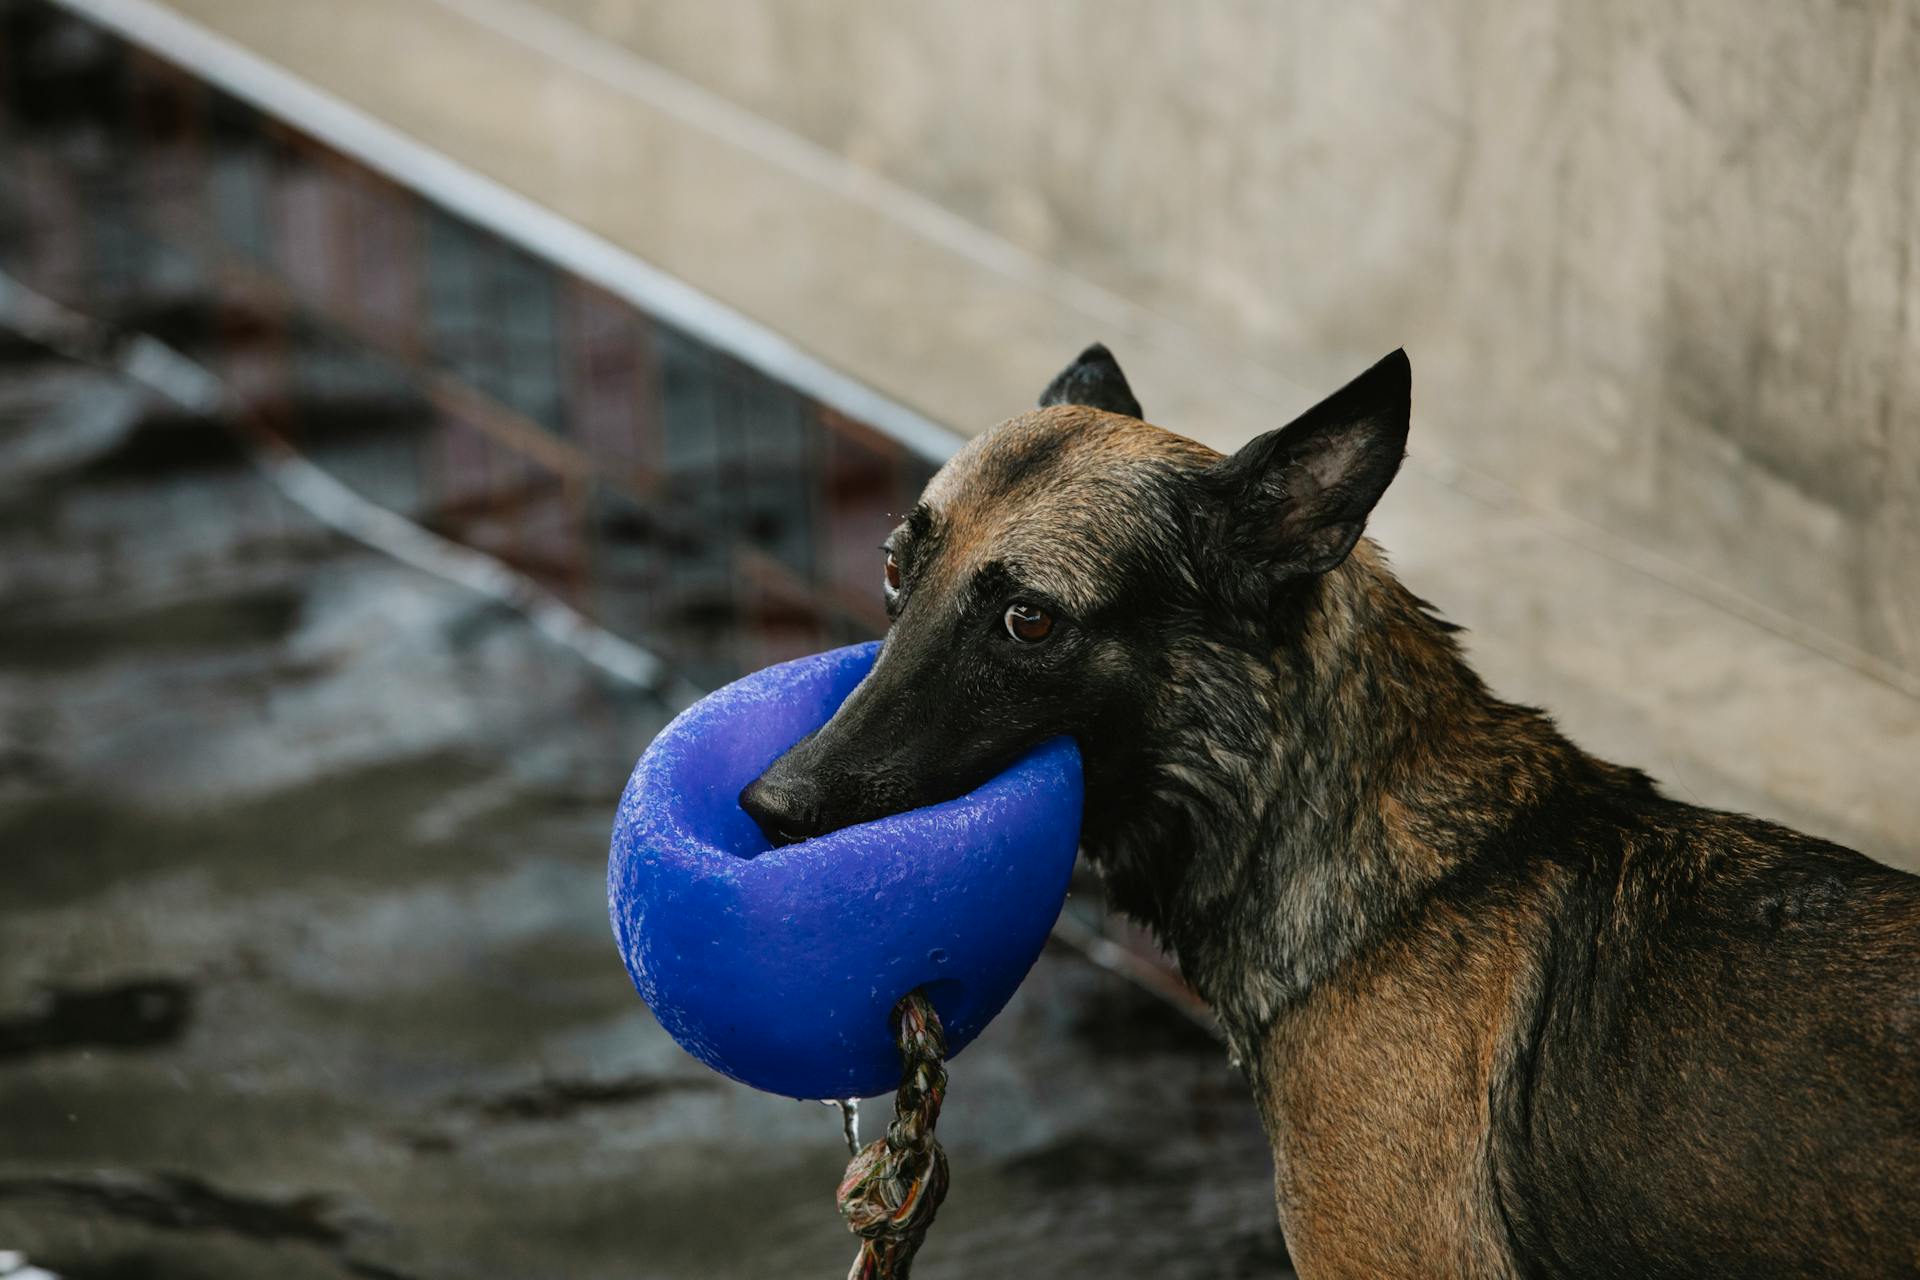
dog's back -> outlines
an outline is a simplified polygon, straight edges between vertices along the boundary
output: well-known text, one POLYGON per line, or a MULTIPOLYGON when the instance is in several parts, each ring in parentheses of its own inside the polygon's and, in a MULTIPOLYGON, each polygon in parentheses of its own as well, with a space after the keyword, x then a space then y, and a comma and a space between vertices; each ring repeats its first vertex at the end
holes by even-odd
POLYGON ((1920 1273, 1920 879, 1779 826, 1668 801, 1633 773, 1583 759, 1575 777, 1491 832, 1470 873, 1442 885, 1360 959, 1276 1020, 1258 1062, 1289 1240, 1304 1274, 1579 1276, 1900 1276, 1920 1273))
POLYGON ((1648 798, 1615 815, 1623 853, 1571 881, 1541 954, 1545 979, 1533 1027, 1520 1029, 1521 1050, 1498 1092, 1493 1151, 1507 1218, 1526 1254, 1574 1275, 1920 1275, 1920 880, 1835 846, 1756 820, 1648 798))

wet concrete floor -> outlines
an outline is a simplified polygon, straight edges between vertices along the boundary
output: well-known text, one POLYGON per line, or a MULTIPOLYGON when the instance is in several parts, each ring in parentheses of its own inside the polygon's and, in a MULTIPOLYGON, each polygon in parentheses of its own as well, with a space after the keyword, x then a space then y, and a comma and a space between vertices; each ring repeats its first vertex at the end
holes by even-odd
MULTIPOLYGON (((229 1277, 771 1277, 842 1275, 852 1252, 831 1197, 846 1155, 831 1110, 754 1093, 708 1073, 667 1039, 632 992, 608 937, 603 880, 607 827, 625 773, 667 710, 607 679, 503 609, 339 539, 278 495, 213 424, 179 420, 127 382, 14 343, 0 348, 0 1245, 70 1280, 212 1280, 229 1277)), ((1271 1202, 1271 1163, 1243 1085, 1216 1045, 1175 1011, 1065 949, 1051 948, 1006 1013, 955 1065, 941 1130, 954 1162, 953 1189, 916 1274, 927 1279, 989 1275, 1224 1277, 1287 1275, 1271 1202)))

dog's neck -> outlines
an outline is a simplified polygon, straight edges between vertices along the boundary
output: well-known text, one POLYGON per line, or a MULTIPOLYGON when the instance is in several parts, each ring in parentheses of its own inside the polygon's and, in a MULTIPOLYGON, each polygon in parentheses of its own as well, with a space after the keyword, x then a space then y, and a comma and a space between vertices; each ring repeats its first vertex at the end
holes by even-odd
POLYGON ((1392 576, 1373 544, 1363 541, 1340 568, 1303 587, 1279 633, 1254 643, 1198 642, 1170 655, 1171 675, 1152 720, 1158 731, 1124 796, 1090 802, 1085 844, 1118 906, 1150 927, 1174 950, 1188 979, 1214 1008, 1239 1057, 1274 1017, 1394 925, 1426 889, 1473 859, 1512 818, 1567 775, 1581 757, 1540 713, 1495 700, 1464 662, 1447 628, 1392 576))

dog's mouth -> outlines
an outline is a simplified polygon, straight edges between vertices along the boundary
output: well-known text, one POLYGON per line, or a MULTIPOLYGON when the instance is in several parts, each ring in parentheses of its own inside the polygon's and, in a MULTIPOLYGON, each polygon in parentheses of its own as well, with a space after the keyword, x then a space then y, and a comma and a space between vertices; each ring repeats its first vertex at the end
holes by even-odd
POLYGON ((927 780, 924 785, 909 789, 871 780, 857 781, 846 776, 788 772, 779 761, 740 793, 739 803, 773 848, 778 848, 822 837, 846 828, 866 824, 962 798, 1012 765, 1023 752, 998 753, 983 765, 952 777, 927 780))

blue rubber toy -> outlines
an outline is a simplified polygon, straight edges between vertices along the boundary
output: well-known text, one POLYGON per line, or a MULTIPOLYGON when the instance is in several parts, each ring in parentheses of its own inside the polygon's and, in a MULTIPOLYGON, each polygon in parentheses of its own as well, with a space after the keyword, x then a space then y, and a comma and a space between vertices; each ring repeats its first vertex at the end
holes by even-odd
POLYGON ((630 975, 661 1024, 694 1056, 729 1077, 770 1092, 805 1099, 868 1097, 894 1090, 902 1068, 890 1027, 891 1009, 904 994, 922 986, 943 1020, 950 1057, 965 1047, 1003 1007, 1036 959, 1063 905, 1078 842, 1082 802, 1081 759, 1071 739, 1050 740, 966 796, 775 849, 737 802, 738 793, 789 747, 826 722, 871 668, 879 645, 866 643, 774 666, 718 690, 681 714, 648 746, 625 789, 613 834, 608 877, 612 926, 630 975))

